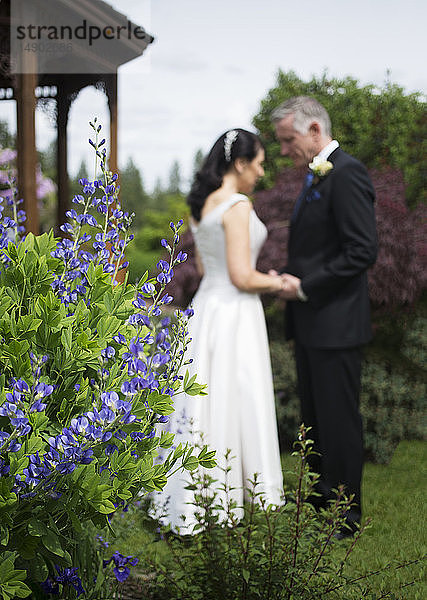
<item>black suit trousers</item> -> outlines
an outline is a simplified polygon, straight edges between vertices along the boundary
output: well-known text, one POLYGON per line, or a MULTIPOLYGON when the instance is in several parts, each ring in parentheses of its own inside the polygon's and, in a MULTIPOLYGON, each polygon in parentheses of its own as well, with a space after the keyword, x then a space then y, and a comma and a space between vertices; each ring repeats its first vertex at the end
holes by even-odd
POLYGON ((362 352, 360 347, 337 349, 321 349, 304 346, 296 341, 295 350, 302 418, 305 425, 312 427, 309 437, 314 440, 314 449, 321 454, 310 459, 310 467, 321 476, 318 489, 324 500, 333 499, 332 489, 337 488, 339 484, 344 484, 347 494, 355 494, 354 501, 356 505, 347 516, 349 520, 360 521, 361 511, 361 482, 363 462, 363 429, 359 406, 360 383, 362 352))

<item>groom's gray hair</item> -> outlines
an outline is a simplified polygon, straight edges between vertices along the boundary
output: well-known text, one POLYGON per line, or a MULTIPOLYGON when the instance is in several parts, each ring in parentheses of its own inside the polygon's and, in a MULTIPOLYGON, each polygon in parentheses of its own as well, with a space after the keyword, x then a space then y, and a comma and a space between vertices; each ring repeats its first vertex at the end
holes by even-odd
POLYGON ((327 136, 331 137, 331 123, 330 118, 325 108, 314 98, 307 96, 297 96, 291 98, 284 102, 272 112, 271 119, 273 123, 279 122, 290 114, 294 115, 293 128, 298 132, 303 135, 307 134, 310 126, 313 121, 318 122, 322 129, 322 133, 327 136))

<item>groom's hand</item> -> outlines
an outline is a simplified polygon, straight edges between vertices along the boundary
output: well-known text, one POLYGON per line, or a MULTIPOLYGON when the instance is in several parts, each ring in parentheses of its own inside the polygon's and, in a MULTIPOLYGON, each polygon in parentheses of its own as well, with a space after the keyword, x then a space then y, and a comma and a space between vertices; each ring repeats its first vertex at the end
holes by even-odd
POLYGON ((301 284, 301 280, 293 275, 284 272, 281 276, 283 283, 283 290, 280 294, 280 296, 287 300, 295 300, 299 299, 298 292, 300 288, 301 284))

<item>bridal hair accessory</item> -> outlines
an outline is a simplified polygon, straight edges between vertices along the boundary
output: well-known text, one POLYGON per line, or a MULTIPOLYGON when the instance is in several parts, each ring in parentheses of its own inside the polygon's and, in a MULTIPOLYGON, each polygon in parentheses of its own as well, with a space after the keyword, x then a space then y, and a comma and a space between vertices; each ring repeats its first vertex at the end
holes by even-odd
POLYGON ((333 169, 333 165, 330 161, 324 160, 317 156, 314 157, 312 162, 308 165, 313 174, 320 178, 324 177, 333 169))
POLYGON ((238 134, 238 131, 234 130, 229 130, 225 136, 224 143, 224 153, 226 161, 226 162, 230 162, 231 160, 231 151, 232 145, 237 138, 238 134))

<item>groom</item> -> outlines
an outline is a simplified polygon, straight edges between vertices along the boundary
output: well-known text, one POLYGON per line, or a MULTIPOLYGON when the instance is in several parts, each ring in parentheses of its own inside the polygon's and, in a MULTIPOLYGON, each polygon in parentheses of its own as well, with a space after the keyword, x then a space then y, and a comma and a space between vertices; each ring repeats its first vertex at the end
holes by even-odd
POLYGON ((360 162, 340 149, 337 141, 332 139, 330 119, 324 107, 311 97, 300 96, 289 99, 273 111, 272 117, 282 154, 291 158, 297 167, 310 167, 301 193, 295 205, 291 220, 284 295, 287 300, 286 317, 286 337, 295 339, 295 353, 303 423, 312 427, 310 437, 314 439, 314 448, 320 455, 312 459, 310 467, 321 475, 316 491, 321 494, 312 501, 317 507, 326 506, 327 501, 334 498, 333 489, 344 483, 347 495, 354 494, 355 505, 346 515, 347 526, 336 537, 353 536, 361 517, 361 500, 360 493, 363 458, 362 422, 359 407, 361 364, 361 347, 371 339, 370 309, 368 296, 367 269, 376 261, 377 243, 374 209, 374 191, 366 169, 360 162))

